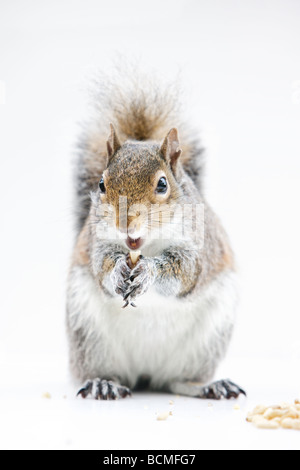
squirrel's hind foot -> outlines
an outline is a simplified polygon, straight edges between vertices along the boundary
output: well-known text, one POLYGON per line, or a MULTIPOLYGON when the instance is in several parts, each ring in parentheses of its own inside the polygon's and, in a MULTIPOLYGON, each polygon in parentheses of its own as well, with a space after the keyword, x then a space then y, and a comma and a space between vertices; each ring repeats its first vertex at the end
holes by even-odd
POLYGON ((241 388, 237 385, 228 379, 223 380, 219 380, 213 383, 208 385, 204 385, 199 383, 191 382, 178 383, 173 383, 170 388, 170 391, 177 394, 205 399, 212 399, 216 400, 225 399, 238 398, 242 394, 246 396, 246 392, 241 388))
POLYGON ((130 389, 125 386, 123 386, 116 382, 108 380, 97 378, 93 380, 87 380, 80 390, 77 392, 77 396, 80 395, 85 399, 90 394, 94 399, 101 400, 114 400, 120 398, 124 398, 131 395, 130 389))
POLYGON ((227 379, 225 380, 220 380, 213 383, 207 386, 203 387, 202 395, 201 398, 203 398, 219 400, 223 398, 228 399, 234 398, 238 398, 242 394, 246 396, 246 392, 236 384, 227 379))

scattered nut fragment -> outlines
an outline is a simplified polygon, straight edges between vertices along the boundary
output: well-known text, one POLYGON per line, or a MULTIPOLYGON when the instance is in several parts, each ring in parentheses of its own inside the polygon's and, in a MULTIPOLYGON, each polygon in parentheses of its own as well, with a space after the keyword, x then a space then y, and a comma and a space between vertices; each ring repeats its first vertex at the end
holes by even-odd
POLYGON ((288 417, 289 418, 284 418, 281 422, 282 427, 288 429, 292 429, 293 427, 293 421, 294 421, 293 419, 288 417))
POLYGON ((240 405, 236 404, 237 405, 234 405, 233 409, 236 410, 240 410, 240 405))
POLYGON ((293 429, 298 430, 300 430, 300 421, 299 419, 295 419, 294 421, 293 419, 293 429))
POLYGON ((281 426, 280 425, 277 421, 273 420, 269 420, 262 417, 261 417, 254 422, 257 428, 264 429, 277 429, 281 426))
POLYGON ((158 421, 162 421, 167 419, 170 415, 168 410, 167 412, 163 412, 159 414, 158 413, 157 419, 158 421))
POLYGON ((46 392, 42 394, 42 398, 51 399, 51 394, 48 392, 46 392))
POLYGON ((299 419, 300 417, 300 411, 299 411, 293 406, 291 406, 288 411, 284 416, 287 417, 295 419, 299 419))
POLYGON ((281 427, 285 429, 289 429, 300 430, 300 405, 296 399, 294 404, 283 403, 280 405, 268 407, 262 405, 258 405, 253 411, 248 413, 246 420, 253 423, 257 428, 266 429, 277 429, 281 427))
POLYGON ((254 416, 255 415, 258 414, 262 414, 266 411, 268 407, 267 407, 263 405, 257 405, 253 411, 254 416))
POLYGON ((286 418, 285 418, 281 421, 281 425, 283 428, 290 429, 300 430, 300 419, 295 419, 288 417, 286 418))
POLYGON ((268 420, 271 420, 275 418, 279 417, 281 418, 287 412, 284 410, 271 408, 270 406, 263 414, 263 417, 268 420))

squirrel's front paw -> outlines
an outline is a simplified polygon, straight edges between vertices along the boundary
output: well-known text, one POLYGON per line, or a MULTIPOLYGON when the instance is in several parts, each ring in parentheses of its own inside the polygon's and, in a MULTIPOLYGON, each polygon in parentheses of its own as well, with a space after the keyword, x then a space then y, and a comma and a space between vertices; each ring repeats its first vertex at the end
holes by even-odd
POLYGON ((131 272, 128 281, 130 281, 123 299, 126 301, 125 307, 137 297, 145 293, 148 289, 154 282, 156 277, 156 269, 155 262, 150 258, 141 258, 139 262, 131 272))
POLYGON ((131 273, 131 271, 127 263, 125 258, 120 258, 116 263, 116 264, 110 276, 114 291, 118 294, 122 295, 124 298, 124 296, 127 292, 128 286, 129 288, 129 283, 128 279, 131 273))

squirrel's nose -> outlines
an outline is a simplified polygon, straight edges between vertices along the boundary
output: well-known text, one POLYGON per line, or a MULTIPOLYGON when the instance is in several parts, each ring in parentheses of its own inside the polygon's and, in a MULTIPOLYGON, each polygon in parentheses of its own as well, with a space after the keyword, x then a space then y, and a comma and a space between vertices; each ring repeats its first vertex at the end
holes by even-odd
POLYGON ((129 216, 127 222, 127 232, 129 236, 133 238, 137 238, 140 236, 141 224, 141 220, 137 217, 136 216, 132 217, 129 216))

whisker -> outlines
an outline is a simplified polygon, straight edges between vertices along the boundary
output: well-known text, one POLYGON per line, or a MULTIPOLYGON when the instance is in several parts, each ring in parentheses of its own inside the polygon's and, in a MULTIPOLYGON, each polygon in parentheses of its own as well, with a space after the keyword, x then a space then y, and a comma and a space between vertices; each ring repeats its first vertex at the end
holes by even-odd
POLYGON ((175 222, 171 221, 167 221, 153 220, 155 221, 151 221, 145 224, 150 227, 152 227, 150 226, 157 224, 155 225, 164 226, 170 225, 177 226, 184 226, 184 223, 183 225, 182 221, 175 222))

